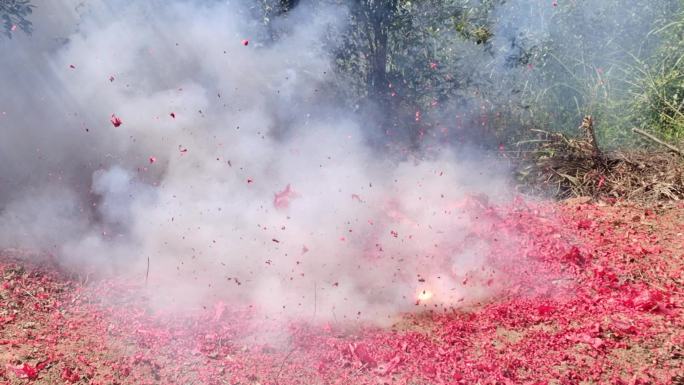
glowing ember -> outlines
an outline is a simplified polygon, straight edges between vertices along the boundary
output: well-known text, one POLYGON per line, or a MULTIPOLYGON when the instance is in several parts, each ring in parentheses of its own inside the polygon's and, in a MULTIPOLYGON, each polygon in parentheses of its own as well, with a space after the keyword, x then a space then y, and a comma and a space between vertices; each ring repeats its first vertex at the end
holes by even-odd
POLYGON ((419 301, 424 302, 430 300, 433 296, 433 292, 429 290, 423 290, 418 293, 417 298, 419 301))

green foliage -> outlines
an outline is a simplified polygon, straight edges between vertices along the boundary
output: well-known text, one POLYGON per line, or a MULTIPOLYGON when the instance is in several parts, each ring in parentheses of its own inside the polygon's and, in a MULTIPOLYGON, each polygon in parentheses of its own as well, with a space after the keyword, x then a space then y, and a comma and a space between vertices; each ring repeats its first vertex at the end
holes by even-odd
POLYGON ((32 23, 28 18, 32 13, 34 6, 30 4, 30 0, 0 0, 0 21, 2 24, 2 31, 5 36, 11 39, 13 32, 19 29, 28 34, 32 33, 32 23))
POLYGON ((385 119, 380 119, 383 130, 396 128, 414 139, 439 125, 445 106, 455 100, 467 100, 472 98, 470 85, 483 77, 476 58, 492 59, 482 55, 485 51, 488 40, 492 35, 484 16, 493 9, 493 5, 487 7, 470 5, 467 0, 425 0, 421 1, 391 0, 356 0, 350 12, 350 26, 337 53, 337 69, 344 81, 345 97, 351 106, 369 104, 383 113, 385 119))
POLYGON ((467 116, 470 125, 485 126, 492 142, 514 142, 524 137, 530 128, 575 132, 583 115, 594 115, 601 146, 620 146, 634 142, 631 127, 643 127, 670 140, 684 138, 683 119, 684 93, 682 82, 684 59, 684 17, 681 0, 635 0, 623 1, 537 2, 494 0, 424 0, 420 1, 356 0, 351 13, 351 26, 337 57, 338 72, 345 78, 346 97, 351 105, 370 101, 383 107, 391 117, 393 126, 408 126, 409 131, 422 133, 453 121, 455 116, 467 116), (413 123, 415 112, 421 113, 421 121, 413 123), (380 23, 376 15, 383 11, 380 23))
POLYGON ((572 130, 584 115, 591 114, 596 118, 598 134, 604 147, 618 147, 632 144, 636 138, 631 134, 631 127, 641 127, 669 138, 675 138, 682 134, 681 128, 666 122, 665 116, 670 116, 674 113, 667 111, 673 92, 669 89, 679 81, 681 86, 681 66, 678 71, 675 64, 682 55, 681 47, 673 48, 672 43, 681 44, 681 40, 655 32, 670 24, 676 25, 684 20, 676 11, 678 7, 675 1, 659 1, 633 0, 627 8, 613 1, 603 2, 592 8, 592 13, 572 5, 561 7, 555 16, 548 55, 538 62, 544 82, 549 88, 543 92, 545 103, 534 105, 545 110, 557 109, 558 113, 548 123, 550 128, 560 130, 572 130))
MULTIPOLYGON (((600 143, 604 147, 630 145, 636 142, 630 128, 639 127, 671 141, 684 141, 684 0, 586 0, 580 1, 440 0, 322 0, 306 4, 310 7, 344 4, 348 10, 348 27, 341 35, 335 31, 331 45, 337 48, 334 58, 340 84, 335 88, 350 108, 378 112, 378 122, 383 132, 395 130, 414 140, 439 130, 458 128, 469 130, 477 140, 491 144, 512 143, 525 138, 531 128, 574 133, 583 116, 593 114, 600 143)), ((263 41, 275 41, 287 33, 287 23, 272 23, 277 17, 285 17, 298 6, 299 0, 256 0, 250 8, 267 26, 263 41)), ((0 0, 0 21, 5 35, 10 38, 17 28, 29 34, 33 28, 29 19, 33 8, 29 0, 0 0)))
POLYGON ((633 81, 629 83, 629 91, 632 96, 629 108, 633 115, 633 120, 636 126, 646 129, 653 129, 666 139, 680 142, 684 137, 684 13, 681 13, 677 20, 651 33, 662 38, 662 43, 651 58, 643 60, 635 58, 633 66, 627 67, 627 73, 633 81))

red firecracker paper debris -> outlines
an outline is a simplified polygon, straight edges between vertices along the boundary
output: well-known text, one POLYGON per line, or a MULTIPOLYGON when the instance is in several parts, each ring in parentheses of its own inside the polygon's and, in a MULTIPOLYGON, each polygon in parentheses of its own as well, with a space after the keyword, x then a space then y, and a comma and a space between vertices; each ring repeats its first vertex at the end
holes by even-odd
POLYGON ((284 188, 284 190, 276 193, 275 194, 273 203, 275 208, 280 209, 284 209, 289 207, 291 199, 297 198, 297 194, 292 190, 290 183, 284 188))
POLYGON ((112 114, 110 120, 110 121, 114 127, 118 127, 122 125, 122 121, 119 117, 114 114, 112 114))
POLYGON ((26 363, 19 365, 6 365, 7 370, 12 372, 19 378, 32 380, 38 378, 38 369, 26 363))
MULTIPOLYGON (((450 218, 468 223, 467 234, 429 233, 417 266, 402 260, 392 282, 367 282, 363 288, 352 274, 362 269, 384 268, 389 261, 401 257, 401 248, 420 241, 419 229, 428 226, 417 222, 397 204, 385 207, 386 220, 376 217, 368 234, 354 228, 354 236, 339 244, 339 234, 331 233, 328 247, 317 244, 306 254, 305 238, 280 238, 285 224, 264 226, 267 235, 257 242, 267 243, 273 253, 255 256, 264 271, 282 270, 280 285, 304 288, 301 297, 290 303, 267 303, 283 310, 276 318, 264 316, 254 298, 269 294, 255 284, 261 271, 244 271, 232 265, 217 265, 216 280, 190 282, 206 294, 196 303, 180 301, 167 307, 149 295, 159 276, 153 263, 149 280, 114 276, 84 280, 64 273, 62 267, 0 250, 0 356, 6 360, 0 367, 0 383, 121 384, 267 384, 290 385, 315 384, 347 385, 410 384, 450 385, 475 384, 639 384, 668 385, 681 383, 684 346, 681 235, 684 224, 680 208, 650 210, 619 205, 529 202, 519 199, 508 205, 496 205, 481 196, 447 202, 450 218), (337 274, 322 277, 309 273, 325 262, 323 254, 358 242, 366 249, 337 274), (390 301, 404 301, 395 311, 363 318, 376 309, 386 309, 389 303, 357 303, 355 291, 370 292, 377 289, 397 288, 390 301), (446 306, 438 302, 445 291, 451 298, 446 306), (287 253, 297 254, 297 262, 282 256, 287 253), (418 306, 412 293, 422 293, 418 306), (466 254, 469 264, 457 263, 466 254)), ((189 257, 179 269, 197 268, 189 257)), ((344 234, 356 224, 339 228, 344 234)))

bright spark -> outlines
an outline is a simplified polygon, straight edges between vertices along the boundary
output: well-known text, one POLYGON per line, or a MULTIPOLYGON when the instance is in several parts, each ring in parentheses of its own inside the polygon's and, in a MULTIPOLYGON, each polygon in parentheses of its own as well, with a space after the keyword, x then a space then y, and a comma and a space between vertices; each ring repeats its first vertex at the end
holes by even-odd
POLYGON ((417 295, 417 299, 422 302, 430 300, 433 296, 433 294, 431 291, 427 290, 423 290, 417 295))

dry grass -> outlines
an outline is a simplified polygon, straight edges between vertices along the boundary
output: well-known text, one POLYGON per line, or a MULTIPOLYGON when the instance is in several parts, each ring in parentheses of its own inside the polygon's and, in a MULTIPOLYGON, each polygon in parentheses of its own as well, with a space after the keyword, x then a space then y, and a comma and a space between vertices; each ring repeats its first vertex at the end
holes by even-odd
MULTIPOLYGON (((640 150, 601 152, 593 144, 592 135, 588 134, 583 137, 572 138, 560 133, 554 133, 541 130, 534 130, 537 138, 518 143, 519 179, 524 189, 537 193, 551 194, 560 199, 584 196, 588 196, 598 199, 613 198, 645 203, 684 200, 684 157, 671 151, 655 150, 640 150)), ((589 134, 592 128, 588 127, 589 134)))

